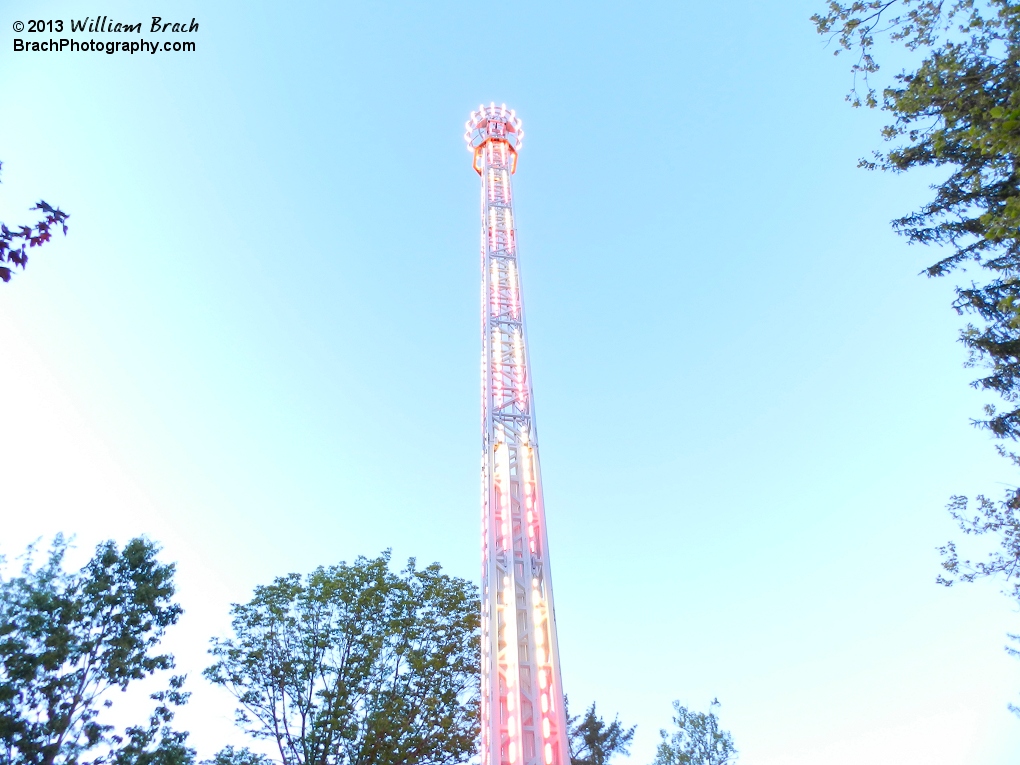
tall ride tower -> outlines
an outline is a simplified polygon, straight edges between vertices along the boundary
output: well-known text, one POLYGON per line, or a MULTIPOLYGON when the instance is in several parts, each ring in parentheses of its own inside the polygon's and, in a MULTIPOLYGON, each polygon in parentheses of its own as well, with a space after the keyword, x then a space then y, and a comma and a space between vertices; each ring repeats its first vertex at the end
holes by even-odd
POLYGON ((493 104, 470 114, 465 137, 481 182, 482 348, 482 596, 481 765, 570 765, 561 681, 525 322, 521 291, 511 183, 523 137, 521 123, 513 110, 493 104))

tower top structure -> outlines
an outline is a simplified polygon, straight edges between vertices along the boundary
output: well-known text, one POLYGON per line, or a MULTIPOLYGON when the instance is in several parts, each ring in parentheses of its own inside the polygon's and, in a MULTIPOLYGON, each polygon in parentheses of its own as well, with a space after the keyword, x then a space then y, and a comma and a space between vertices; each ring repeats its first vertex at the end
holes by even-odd
POLYGON ((488 107, 480 105, 477 111, 472 112, 470 118, 465 124, 466 131, 464 135, 468 150, 473 153, 473 165, 478 174, 482 173, 483 163, 481 153, 485 145, 492 140, 504 143, 511 153, 509 161, 511 174, 516 171, 517 155, 521 148, 524 135, 522 122, 513 109, 507 109, 505 102, 498 107, 493 101, 488 107))

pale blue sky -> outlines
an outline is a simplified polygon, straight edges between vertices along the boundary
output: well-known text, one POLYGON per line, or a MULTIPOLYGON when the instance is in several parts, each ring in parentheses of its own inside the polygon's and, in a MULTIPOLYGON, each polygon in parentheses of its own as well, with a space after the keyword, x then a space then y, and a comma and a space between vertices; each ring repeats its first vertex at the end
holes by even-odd
POLYGON ((631 762, 647 765, 674 699, 703 708, 715 696, 749 765, 1003 765, 1017 761, 1020 725, 1005 709, 1020 694, 1020 664, 1004 654, 1005 631, 1020 632, 1017 614, 992 584, 947 591, 936 586, 938 546, 954 533, 942 508, 951 493, 995 492, 1015 478, 969 421, 984 400, 968 388, 949 285, 915 275, 937 255, 904 245, 887 223, 925 198, 930 178, 881 176, 854 167, 876 145, 881 116, 844 105, 848 61, 834 60, 807 20, 820 2, 472 4, 162 2, 159 7, 117 0, 87 9, 125 21, 197 17, 196 54, 12 54, 13 20, 80 17, 83 3, 6 1, 0 14, 0 75, 7 106, 0 128, 0 220, 19 223, 40 196, 72 213, 70 235, 32 256, 29 269, 0 290, 1 375, 6 401, 0 436, 0 504, 8 553, 41 534, 76 531, 85 550, 97 539, 149 532, 179 564, 185 617, 172 638, 195 698, 181 718, 203 755, 242 738, 231 728, 231 700, 199 679, 208 637, 225 629, 228 604, 274 576, 388 548, 478 578, 478 183, 462 141, 464 119, 483 100, 514 106, 528 131, 515 188, 566 688, 578 707, 591 701, 639 728, 631 762))

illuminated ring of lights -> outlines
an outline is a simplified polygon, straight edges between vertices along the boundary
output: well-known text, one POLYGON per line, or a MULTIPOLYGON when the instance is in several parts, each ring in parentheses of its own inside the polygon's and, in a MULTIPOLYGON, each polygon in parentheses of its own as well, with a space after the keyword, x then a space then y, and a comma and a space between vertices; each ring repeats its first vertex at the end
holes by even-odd
POLYGON ((524 134, 522 122, 513 109, 507 109, 505 102, 498 107, 493 101, 488 107, 480 105, 478 109, 472 112, 470 118, 465 124, 466 131, 464 135, 468 150, 473 152, 479 144, 474 143, 478 137, 472 135, 480 126, 483 121, 498 120, 506 124, 508 132, 516 135, 516 139, 510 147, 519 152, 522 145, 524 134))

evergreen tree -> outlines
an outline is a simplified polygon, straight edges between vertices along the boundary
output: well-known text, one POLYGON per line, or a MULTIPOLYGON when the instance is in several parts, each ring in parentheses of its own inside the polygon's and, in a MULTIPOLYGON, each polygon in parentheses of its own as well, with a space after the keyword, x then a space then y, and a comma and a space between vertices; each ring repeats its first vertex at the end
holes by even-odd
POLYGON ((564 700, 569 732, 568 740, 572 765, 607 765, 615 754, 629 754, 629 747, 636 730, 636 725, 626 729, 618 720, 618 715, 609 725, 597 714, 595 702, 590 706, 583 717, 570 717, 566 696, 564 700))
MULTIPOLYGON (((893 227, 911 243, 939 246, 941 255, 924 271, 929 277, 957 277, 955 310, 972 318, 959 337, 969 354, 966 365, 984 370, 972 386, 997 395, 1003 403, 989 406, 975 423, 999 439, 998 453, 1020 467, 1009 443, 1020 439, 1020 3, 1007 0, 856 0, 850 3, 828 2, 827 12, 811 17, 819 33, 836 42, 836 53, 853 53, 853 84, 848 101, 887 111, 892 119, 882 136, 894 145, 859 164, 900 173, 922 168, 938 168, 946 178, 933 186, 934 196, 921 207, 893 221, 893 227), (875 44, 883 40, 912 54, 917 65, 896 75, 879 90, 875 83, 879 67, 875 44)), ((948 509, 966 536, 988 536, 996 542, 984 561, 960 560, 955 541, 942 547, 944 573, 938 580, 946 586, 983 577, 1000 577, 1014 601, 1020 604, 1020 487, 1013 487, 997 500, 980 494, 972 504, 965 495, 952 497, 948 509)))

